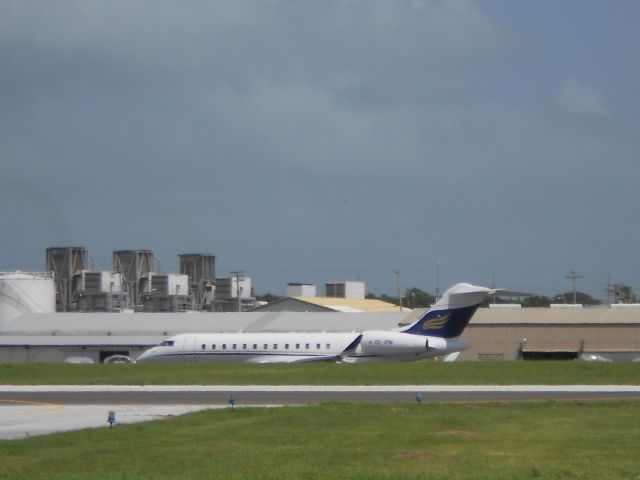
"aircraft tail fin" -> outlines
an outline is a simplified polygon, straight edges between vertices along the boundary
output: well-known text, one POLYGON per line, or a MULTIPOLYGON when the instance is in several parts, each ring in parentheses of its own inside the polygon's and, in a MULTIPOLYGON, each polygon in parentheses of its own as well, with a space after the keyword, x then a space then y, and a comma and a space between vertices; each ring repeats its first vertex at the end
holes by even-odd
POLYGON ((401 330, 405 333, 446 338, 454 338, 459 336, 466 327, 479 306, 489 294, 494 293, 495 290, 463 283, 459 283, 448 289, 440 299, 421 317, 417 321, 401 330))

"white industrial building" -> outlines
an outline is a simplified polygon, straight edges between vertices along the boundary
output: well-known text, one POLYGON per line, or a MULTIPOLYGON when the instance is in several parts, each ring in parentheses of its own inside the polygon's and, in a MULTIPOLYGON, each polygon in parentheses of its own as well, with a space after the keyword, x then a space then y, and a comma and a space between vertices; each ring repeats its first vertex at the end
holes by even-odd
POLYGON ((297 283, 290 283, 287 285, 286 296, 289 297, 317 297, 317 290, 315 284, 297 283))

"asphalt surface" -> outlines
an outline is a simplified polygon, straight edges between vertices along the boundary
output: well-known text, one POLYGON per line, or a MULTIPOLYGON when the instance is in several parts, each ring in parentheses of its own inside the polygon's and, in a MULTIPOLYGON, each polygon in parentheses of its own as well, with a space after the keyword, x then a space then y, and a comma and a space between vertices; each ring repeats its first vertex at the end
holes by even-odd
POLYGON ((285 405, 316 404, 326 402, 346 402, 385 403, 421 401, 450 402, 507 401, 581 400, 620 399, 640 399, 640 386, 583 386, 426 386, 414 385, 410 386, 146 386, 54 386, 20 387, 0 386, 0 405, 7 401, 14 401, 75 405, 107 404, 184 405, 226 405, 232 396, 238 405, 285 405))
POLYGON ((0 439, 12 439, 84 428, 108 427, 107 418, 110 411, 116 412, 116 424, 159 419, 209 408, 230 408, 232 401, 234 407, 299 405, 329 402, 390 403, 424 402, 488 402, 594 400, 640 400, 640 386, 415 386, 0 386, 0 439))

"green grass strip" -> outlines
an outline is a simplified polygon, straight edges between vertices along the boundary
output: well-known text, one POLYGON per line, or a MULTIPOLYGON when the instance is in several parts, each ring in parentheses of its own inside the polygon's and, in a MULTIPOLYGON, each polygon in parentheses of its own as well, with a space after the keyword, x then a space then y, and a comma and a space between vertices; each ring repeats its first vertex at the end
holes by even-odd
POLYGON ((446 384, 450 385, 475 384, 511 385, 518 384, 589 384, 594 385, 613 384, 640 385, 640 365, 636 363, 592 363, 573 361, 540 361, 536 362, 463 362, 449 363, 433 362, 357 364, 353 365, 332 363, 256 365, 248 364, 197 364, 191 363, 173 364, 100 365, 28 364, 0 364, 0 384, 66 384, 89 385, 105 384, 122 385, 165 385, 169 384, 188 385, 236 385, 245 384, 268 385, 371 385, 446 384))
POLYGON ((542 402, 538 403, 434 404, 380 405, 336 404, 302 407, 229 409, 197 413, 164 421, 89 430, 21 440, 0 442, 0 479, 235 479, 239 480, 298 479, 527 479, 542 478, 565 479, 640 479, 640 464, 637 453, 640 442, 640 402, 542 402))

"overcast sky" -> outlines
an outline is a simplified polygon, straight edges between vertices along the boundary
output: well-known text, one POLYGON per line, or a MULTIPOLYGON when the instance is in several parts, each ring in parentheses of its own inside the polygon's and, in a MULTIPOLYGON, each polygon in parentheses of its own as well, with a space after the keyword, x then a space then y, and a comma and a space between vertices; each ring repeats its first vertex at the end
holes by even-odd
POLYGON ((577 288, 603 298, 608 278, 640 290, 640 3, 635 0, 441 1, 108 1, 0 1, 0 270, 42 270, 47 246, 86 246, 99 269, 110 269, 112 250, 151 249, 165 272, 178 271, 178 254, 201 252, 217 255, 217 276, 239 269, 252 276, 256 292, 284 294, 286 283, 362 279, 373 293, 395 293, 395 270, 400 271, 402 287, 435 291, 438 261, 442 288, 459 281, 490 285, 551 295, 571 289, 570 270, 582 275, 577 288))

